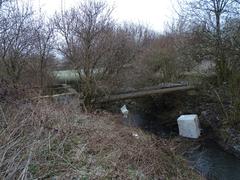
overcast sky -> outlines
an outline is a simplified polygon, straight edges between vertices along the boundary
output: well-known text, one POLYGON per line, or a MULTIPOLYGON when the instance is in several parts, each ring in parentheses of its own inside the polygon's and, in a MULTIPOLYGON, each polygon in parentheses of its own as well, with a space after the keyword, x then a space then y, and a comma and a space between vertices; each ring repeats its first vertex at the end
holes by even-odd
MULTIPOLYGON (((176 0, 106 0, 107 3, 115 8, 113 13, 113 17, 119 22, 130 21, 130 22, 141 23, 147 25, 152 29, 160 32, 164 30, 164 27, 167 22, 172 20, 175 13, 173 8, 176 4, 176 0)), ((40 4, 41 10, 48 13, 46 14, 52 15, 56 11, 60 11, 61 7, 61 0, 31 0, 35 8, 38 9, 40 4)), ((64 5, 65 9, 76 6, 82 0, 62 0, 64 5)))

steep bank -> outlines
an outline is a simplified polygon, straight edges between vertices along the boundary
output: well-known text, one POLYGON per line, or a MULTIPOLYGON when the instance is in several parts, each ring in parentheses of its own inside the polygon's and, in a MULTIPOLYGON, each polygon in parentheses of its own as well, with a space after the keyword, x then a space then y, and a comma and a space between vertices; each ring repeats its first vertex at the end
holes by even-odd
POLYGON ((201 98, 201 99, 197 109, 200 109, 198 110, 200 117, 200 121, 205 131, 204 131, 207 136, 214 141, 219 145, 227 152, 232 154, 236 157, 240 159, 240 132, 237 127, 235 127, 231 125, 229 125, 226 119, 226 113, 228 109, 229 103, 225 102, 219 102, 211 98, 205 98, 201 98), (224 111, 222 106, 224 106, 225 110, 224 111))
POLYGON ((7 127, 1 127, 0 145, 1 143, 0 154, 2 158, 0 176, 10 179, 21 178, 25 179, 44 178, 80 179, 84 178, 89 179, 102 179, 109 178, 132 179, 190 179, 203 179, 185 164, 187 163, 175 153, 175 145, 172 141, 168 141, 148 134, 137 128, 127 127, 122 124, 122 118, 103 111, 93 114, 85 114, 79 111, 78 102, 64 103, 59 104, 43 101, 39 101, 34 103, 30 102, 18 103, 4 106, 3 111, 5 116, 1 116, 1 120, 7 122, 7 127))
POLYGON ((179 115, 184 114, 198 114, 203 136, 214 141, 219 145, 227 152, 232 154, 238 158, 240 158, 240 131, 233 126, 228 124, 225 115, 226 111, 229 110, 230 103, 226 100, 225 102, 219 102, 218 99, 208 92, 204 91, 205 92, 200 91, 195 94, 178 93, 178 94, 167 95, 153 98, 153 108, 156 114, 160 114, 159 118, 163 123, 167 124, 172 125, 176 124, 176 120, 179 115))

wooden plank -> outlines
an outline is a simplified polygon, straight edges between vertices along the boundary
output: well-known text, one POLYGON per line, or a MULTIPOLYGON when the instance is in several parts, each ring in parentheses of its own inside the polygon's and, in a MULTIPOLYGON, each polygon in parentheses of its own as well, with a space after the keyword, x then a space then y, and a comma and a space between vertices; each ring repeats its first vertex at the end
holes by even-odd
POLYGON ((131 93, 127 93, 115 95, 111 95, 107 96, 97 99, 97 102, 104 103, 104 102, 108 102, 120 100, 130 99, 139 98, 141 97, 154 95, 159 94, 163 94, 175 92, 180 91, 186 91, 195 89, 195 87, 193 86, 184 86, 180 87, 166 88, 150 90, 145 90, 131 93))

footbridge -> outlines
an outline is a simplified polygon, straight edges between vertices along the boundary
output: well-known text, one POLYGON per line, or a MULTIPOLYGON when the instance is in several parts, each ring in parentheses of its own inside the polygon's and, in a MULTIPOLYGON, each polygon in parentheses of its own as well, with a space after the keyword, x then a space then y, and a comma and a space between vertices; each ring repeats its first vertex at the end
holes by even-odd
MULTIPOLYGON (((139 89, 134 89, 126 91, 121 91, 107 95, 102 96, 97 98, 96 102, 100 103, 104 103, 117 101, 130 99, 134 99, 143 97, 150 96, 165 94, 180 92, 185 92, 197 89, 195 87, 195 86, 190 85, 181 83, 162 83, 156 86, 152 86, 139 89)), ((61 84, 54 88, 55 89, 61 89, 61 92, 64 91, 64 93, 57 93, 53 95, 42 96, 37 98, 49 98, 60 99, 64 97, 66 97, 75 96, 80 97, 79 93, 69 85, 63 84, 61 84)))
POLYGON ((196 87, 187 84, 177 83, 163 83, 157 86, 153 86, 140 89, 133 90, 129 91, 122 92, 115 94, 108 95, 101 97, 98 98, 97 101, 98 102, 102 103, 116 101, 122 100, 139 98, 147 96, 151 96, 160 94, 164 94, 176 92, 180 92, 194 90, 195 88, 196 87))

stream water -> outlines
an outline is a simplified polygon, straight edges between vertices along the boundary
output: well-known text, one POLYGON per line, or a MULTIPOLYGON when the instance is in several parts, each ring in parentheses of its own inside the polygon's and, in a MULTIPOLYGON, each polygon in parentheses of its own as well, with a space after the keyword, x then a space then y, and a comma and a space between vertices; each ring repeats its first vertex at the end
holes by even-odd
MULTIPOLYGON (((200 148, 193 151, 186 152, 184 156, 196 170, 210 180, 240 180, 240 160, 228 153, 222 150, 220 146, 217 145, 214 141, 210 140, 205 140, 207 141, 202 142, 200 148)), ((136 113, 130 113, 129 117, 125 121, 128 125, 141 127, 145 130, 153 133, 162 137, 166 136, 178 136, 178 129, 176 125, 171 128, 167 127, 169 128, 162 127, 158 120, 156 119, 153 120, 154 116, 151 116, 140 113, 134 112, 136 113)))
POLYGON ((211 179, 224 180, 239 180, 240 178, 240 160, 238 159, 234 156, 224 151, 214 142, 209 140, 210 141, 205 141, 200 148, 192 152, 189 152, 185 154, 185 156, 188 160, 192 162, 192 166, 202 174, 208 179, 213 180, 211 179))

